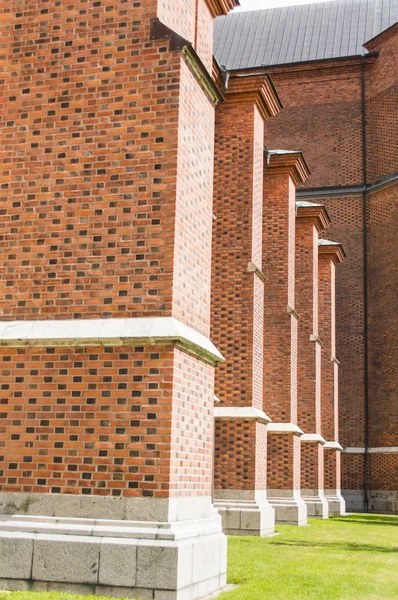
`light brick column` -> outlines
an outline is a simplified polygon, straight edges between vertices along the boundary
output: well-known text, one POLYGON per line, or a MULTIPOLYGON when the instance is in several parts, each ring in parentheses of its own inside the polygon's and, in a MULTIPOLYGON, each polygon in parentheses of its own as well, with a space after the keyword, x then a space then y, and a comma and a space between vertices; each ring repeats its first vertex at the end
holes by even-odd
POLYGON ((262 228, 264 152, 263 148, 264 120, 278 112, 280 105, 268 76, 263 74, 257 76, 230 76, 225 101, 216 110, 216 121, 214 215, 212 282, 212 322, 211 335, 226 360, 216 371, 215 392, 220 402, 216 410, 215 439, 215 467, 214 492, 215 504, 222 516, 224 531, 236 535, 268 535, 274 532, 274 511, 267 501, 266 490, 267 415, 263 411, 263 363, 264 276, 262 272, 262 228))
POLYGON ((307 202, 297 202, 296 233, 296 306, 299 317, 298 354, 298 424, 304 433, 301 439, 301 488, 302 496, 307 505, 308 516, 313 517, 328 518, 328 504, 324 496, 324 475, 323 446, 326 442, 322 436, 321 424, 321 353, 322 341, 319 336, 318 325, 318 233, 330 225, 330 220, 324 206, 307 202))
POLYGON ((301 500, 300 483, 300 437, 302 432, 297 425, 297 346, 298 316, 295 309, 295 197, 297 184, 305 181, 310 173, 301 153, 280 150, 266 152, 267 163, 264 173, 263 257, 263 269, 266 276, 264 303, 264 410, 273 420, 268 429, 267 493, 269 501, 275 509, 277 523, 306 524, 307 515, 306 504, 301 500))
POLYGON ((48 3, 43 15, 43 2, 11 0, 0 6, 1 65, 8 77, 0 102, 0 136, 9 160, 1 178, 0 315, 0 589, 42 589, 157 600, 195 600, 223 587, 226 581, 226 541, 220 517, 212 503, 214 407, 214 365, 223 358, 210 340, 210 295, 215 105, 222 97, 209 72, 212 66, 213 18, 236 5, 235 0, 201 0, 184 5, 176 0, 100 3, 48 3))
POLYGON ((341 494, 341 447, 338 441, 338 376, 339 362, 336 357, 336 289, 335 276, 336 266, 344 260, 345 254, 341 244, 322 239, 318 241, 319 255, 318 271, 319 293, 319 335, 323 343, 321 354, 321 372, 322 434, 326 441, 324 448, 324 487, 329 509, 329 514, 345 515, 345 502, 341 494))

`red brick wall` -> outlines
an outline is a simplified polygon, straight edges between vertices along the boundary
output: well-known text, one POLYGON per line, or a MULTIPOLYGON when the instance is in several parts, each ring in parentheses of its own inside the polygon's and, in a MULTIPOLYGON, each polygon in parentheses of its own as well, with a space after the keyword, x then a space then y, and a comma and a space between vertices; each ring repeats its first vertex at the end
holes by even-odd
POLYGON ((367 128, 367 172, 368 182, 374 182, 398 170, 398 138, 396 134, 398 126, 398 29, 396 26, 395 34, 379 44, 375 48, 380 54, 368 73, 366 81, 366 106, 367 128))
POLYGON ((371 454, 369 462, 370 472, 370 477, 369 488, 372 490, 398 491, 398 454, 371 454))
POLYGON ((324 486, 325 490, 340 490, 341 484, 341 452, 337 452, 332 450, 324 450, 324 486))
POLYGON ((301 490, 313 490, 324 489, 324 462, 324 452, 323 447, 319 444, 302 442, 301 447, 301 490))
MULTIPOLYGON (((214 118, 214 108, 180 52, 170 52, 168 40, 150 42, 150 19, 159 15, 181 35, 194 39, 196 2, 167 2, 168 15, 157 13, 155 0, 90 3, 83 0, 62 7, 39 0, 20 2, 15 0, 0 7, 0 31, 4 64, 0 97, 0 134, 5 158, 0 167, 1 224, 0 313, 2 320, 166 316, 174 315, 203 333, 209 334, 214 118)), ((96 348, 1 349, 0 463, 5 466, 0 475, 1 490, 134 496, 211 495, 213 426, 213 367, 173 347, 161 347, 96 348)), ((211 53, 212 28, 202 6, 202 55, 211 53)))
POLYGON ((340 443, 344 446, 364 447, 365 443, 364 400, 364 337, 363 252, 363 220, 362 216, 363 198, 359 196, 322 197, 322 202, 325 206, 332 221, 332 226, 321 236, 342 243, 347 256, 343 263, 336 268, 336 356, 340 362, 339 373, 339 409, 340 443))
POLYGON ((300 490, 300 441, 299 437, 291 435, 276 435, 268 435, 268 476, 267 485, 269 489, 288 490, 300 490))
POLYGON ((344 453, 343 451, 341 458, 342 480, 342 489, 353 490, 363 490, 365 486, 364 469, 364 454, 344 453))
MULTIPOLYGON (((174 316, 208 336, 210 331, 210 302, 211 248, 213 204, 213 160, 214 138, 214 107, 204 93, 188 66, 183 61, 181 68, 179 89, 181 94, 179 110, 176 218, 174 255, 173 312, 174 316)), ((163 189, 167 190, 176 173, 171 173, 163 182, 163 189)))
POLYGON ((398 263, 397 259, 398 237, 398 184, 368 195, 369 247, 369 360, 370 368, 369 372, 370 386, 369 390, 370 404, 370 447, 391 446, 398 446, 398 379, 397 375, 398 355, 397 337, 398 333, 398 263))
POLYGON ((242 421, 217 419, 215 431, 215 462, 214 485, 215 489, 251 490, 258 489, 266 489, 266 447, 267 441, 265 425, 251 420, 242 421))
POLYGON ((361 134, 361 76, 359 60, 357 65, 330 69, 330 64, 326 64, 321 68, 312 68, 296 65, 293 70, 286 68, 270 68, 269 70, 280 96, 284 109, 275 119, 266 122, 265 139, 266 146, 272 139, 272 147, 303 151, 312 174, 306 182, 298 187, 317 187, 341 185, 359 185, 363 179, 361 134))
MULTIPOLYGON (((150 17, 156 16, 156 1, 128 5, 120 0, 89 8, 84 1, 60 8, 37 0, 22 6, 15 1, 3 6, 0 28, 5 64, 0 95, 0 110, 4 116, 0 126, 4 160, 0 168, 2 209, 1 242, 0 314, 4 319, 170 315, 173 309, 180 318, 209 333, 209 279, 212 188, 213 108, 179 52, 169 53, 167 40, 149 43, 150 17), (174 241, 177 236, 178 266, 173 276, 174 241), (187 271, 194 284, 188 294, 186 287, 187 271), (197 240, 187 247, 186 235, 197 240), (175 213, 181 226, 175 231, 175 213), (176 169, 181 179, 177 187, 176 169), (191 168, 194 162, 202 168, 191 168)), ((179 34, 195 27, 195 9, 192 14, 184 10, 184 20, 177 16, 179 34)), ((211 40, 210 24, 201 34, 211 40)))
POLYGON ((170 445, 164 434, 170 435, 172 423, 173 348, 102 348, 1 349, 1 378, 0 463, 2 467, 0 482, 2 491, 44 492, 134 496, 167 496, 170 485, 170 445))

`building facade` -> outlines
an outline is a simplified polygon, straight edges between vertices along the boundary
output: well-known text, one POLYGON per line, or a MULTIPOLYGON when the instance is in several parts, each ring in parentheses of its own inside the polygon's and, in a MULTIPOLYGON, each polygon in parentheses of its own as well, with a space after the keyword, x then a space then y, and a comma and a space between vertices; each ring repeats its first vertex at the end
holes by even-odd
MULTIPOLYGON (((336 89, 346 95, 356 135, 384 154, 373 163, 355 143, 348 147, 345 171, 350 188, 341 195, 336 172, 322 187, 317 165, 310 165, 323 124, 308 122, 308 148, 294 128, 286 88, 308 79, 307 66, 284 72, 282 67, 223 69, 213 58, 213 22, 236 6, 235 0, 119 0, 79 1, 72 4, 11 0, 0 6, 1 72, 0 133, 2 139, 0 251, 0 551, 0 589, 64 590, 156 600, 196 600, 222 588, 226 582, 226 534, 272 536, 275 522, 305 525, 309 515, 321 518, 346 511, 340 488, 340 428, 347 452, 343 454, 344 491, 351 507, 358 507, 371 473, 374 508, 390 510, 394 493, 394 368, 394 224, 395 180, 390 171, 395 150, 389 113, 379 111, 396 100, 391 93, 395 27, 370 42, 366 58, 339 62, 336 89), (361 120, 366 99, 375 126, 364 128, 361 120), (380 363, 380 348, 388 339, 391 352, 380 363), (340 361, 342 399, 339 419, 338 378, 340 361), (355 177, 369 173, 359 193, 355 177), (349 394, 348 381, 354 390, 368 390, 367 396, 349 394), (373 337, 366 337, 365 322, 372 325, 373 337), (383 268, 375 267, 375 256, 383 256, 383 268)), ((302 109, 309 118, 320 91, 311 79, 312 97, 302 109)), ((301 87, 294 100, 300 107, 305 97, 301 87)), ((316 63, 313 77, 325 77, 316 63)))

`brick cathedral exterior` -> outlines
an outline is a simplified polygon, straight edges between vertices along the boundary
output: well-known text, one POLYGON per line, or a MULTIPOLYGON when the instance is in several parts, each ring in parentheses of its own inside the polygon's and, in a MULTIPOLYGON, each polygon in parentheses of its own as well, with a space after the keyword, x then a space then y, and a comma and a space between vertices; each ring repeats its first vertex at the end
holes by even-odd
POLYGON ((396 243, 397 239, 396 24, 366 42, 367 55, 293 64, 226 66, 213 46, 213 23, 229 22, 236 0, 80 0, 74 1, 8 0, 0 6, 0 128, 1 136, 0 211, 0 589, 64 590, 156 600, 195 600, 224 587, 226 580, 226 534, 270 536, 276 523, 306 524, 308 516, 323 518, 352 509, 398 512, 396 243))

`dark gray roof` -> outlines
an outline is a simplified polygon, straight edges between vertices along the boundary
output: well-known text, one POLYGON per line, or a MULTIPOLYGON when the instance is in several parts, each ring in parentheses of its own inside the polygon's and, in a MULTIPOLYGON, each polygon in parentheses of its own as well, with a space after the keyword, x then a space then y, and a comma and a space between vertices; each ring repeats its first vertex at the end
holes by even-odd
POLYGON ((353 56, 366 53, 362 45, 398 21, 398 0, 334 0, 327 2, 246 12, 241 12, 218 18, 215 25, 215 55, 218 62, 229 70, 253 67, 257 67, 353 56))

